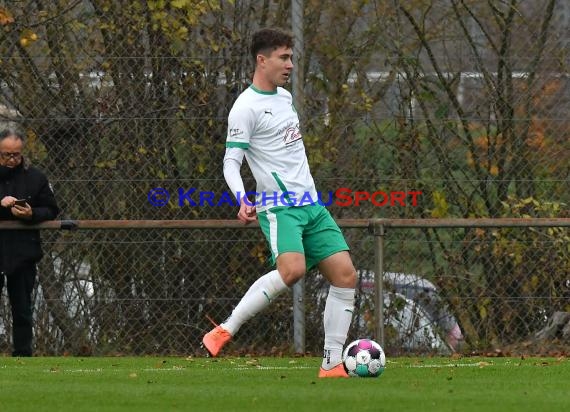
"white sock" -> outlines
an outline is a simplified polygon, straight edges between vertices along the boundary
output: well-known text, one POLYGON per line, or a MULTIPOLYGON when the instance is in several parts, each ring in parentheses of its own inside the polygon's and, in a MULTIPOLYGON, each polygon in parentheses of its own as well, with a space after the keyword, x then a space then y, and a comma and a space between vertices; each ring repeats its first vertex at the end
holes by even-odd
POLYGON ((354 307, 355 293, 355 289, 351 288, 339 288, 331 285, 329 291, 324 312, 324 329, 325 335, 322 368, 327 370, 332 368, 342 362, 342 350, 347 338, 348 332, 352 319, 354 307))
POLYGON ((281 276, 277 270, 274 270, 261 277, 255 282, 254 282, 235 308, 229 318, 220 325, 233 336, 237 333, 240 327, 249 319, 269 305, 273 300, 276 297, 284 291, 288 289, 281 276))

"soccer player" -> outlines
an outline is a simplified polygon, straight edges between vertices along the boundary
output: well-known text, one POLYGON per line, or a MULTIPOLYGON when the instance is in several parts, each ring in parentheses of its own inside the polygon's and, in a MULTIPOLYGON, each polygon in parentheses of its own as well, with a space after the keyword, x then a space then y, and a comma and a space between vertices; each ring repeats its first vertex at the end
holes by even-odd
POLYGON ((293 36, 282 29, 266 28, 254 33, 250 49, 255 65, 252 84, 238 96, 229 114, 226 149, 223 166, 225 180, 240 204, 237 218, 246 225, 257 219, 270 247, 276 269, 260 277, 250 288, 226 320, 203 337, 203 344, 211 356, 215 356, 245 322, 269 305, 278 295, 287 290, 305 275, 306 271, 316 266, 330 283, 324 314, 324 355, 318 377, 347 377, 341 356, 351 322, 354 306, 356 275, 347 244, 338 226, 326 208, 319 203, 315 186, 308 164, 299 124, 299 119, 292 102, 292 96, 283 86, 289 79, 293 68, 292 59, 293 36), (247 198, 240 172, 244 156, 257 183, 255 202, 247 198))

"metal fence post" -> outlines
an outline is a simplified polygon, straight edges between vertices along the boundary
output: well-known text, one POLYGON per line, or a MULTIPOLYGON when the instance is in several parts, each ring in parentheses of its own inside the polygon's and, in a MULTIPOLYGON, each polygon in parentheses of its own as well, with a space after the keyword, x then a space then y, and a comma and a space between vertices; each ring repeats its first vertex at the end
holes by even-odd
MULTIPOLYGON (((304 87, 303 75, 303 0, 291 0, 292 32, 295 38, 293 54, 293 60, 295 68, 292 73, 292 93, 294 105, 299 116, 301 119, 303 112, 303 85, 304 87)), ((293 286, 293 327, 294 349, 296 353, 305 353, 305 339, 306 335, 305 326, 305 303, 304 299, 305 287, 305 280, 303 278, 293 286)))
POLYGON ((301 354, 305 353, 305 304, 304 297, 305 285, 304 278, 303 278, 293 286, 293 316, 294 320, 293 324, 294 346, 295 353, 301 354))
POLYGON ((383 222, 375 222, 373 228, 375 251, 374 274, 374 289, 375 293, 374 298, 374 308, 375 330, 375 340, 384 348, 384 331, 383 290, 384 255, 384 245, 385 227, 383 222))

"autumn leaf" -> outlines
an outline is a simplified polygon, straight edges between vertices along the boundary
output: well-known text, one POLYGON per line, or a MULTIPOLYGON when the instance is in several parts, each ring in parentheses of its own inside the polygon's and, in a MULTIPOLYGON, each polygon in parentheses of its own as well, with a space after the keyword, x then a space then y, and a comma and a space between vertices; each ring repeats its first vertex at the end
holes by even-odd
POLYGON ((444 194, 438 191, 434 191, 432 195, 433 202, 434 204, 434 208, 431 212, 432 217, 437 218, 442 218, 447 216, 449 207, 446 198, 444 194))
POLYGON ((181 9, 185 8, 188 5, 189 1, 187 0, 174 0, 170 3, 172 7, 173 7, 181 9))
POLYGON ((14 22, 14 18, 8 10, 4 8, 0 8, 0 25, 4 26, 10 24, 14 22))

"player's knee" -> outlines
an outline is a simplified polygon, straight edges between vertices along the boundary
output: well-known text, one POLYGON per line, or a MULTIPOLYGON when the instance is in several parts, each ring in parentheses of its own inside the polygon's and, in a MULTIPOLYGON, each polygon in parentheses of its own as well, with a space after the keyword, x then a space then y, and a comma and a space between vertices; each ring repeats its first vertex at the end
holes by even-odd
POLYGON ((306 271, 306 267, 299 265, 297 266, 289 266, 285 268, 279 268, 279 273, 280 273, 285 284, 290 287, 294 285, 297 282, 305 275, 306 271))
POLYGON ((278 257, 277 262, 277 268, 285 284, 290 287, 292 286, 304 276, 306 272, 306 264, 305 259, 303 255, 298 253, 284 253, 278 257))
POLYGON ((352 267, 347 267, 342 269, 335 272, 333 276, 331 276, 330 283, 334 286, 341 288, 352 288, 352 289, 356 287, 357 279, 357 275, 356 270, 352 267))
POLYGON ((304 276, 307 270, 304 264, 296 264, 294 265, 284 265, 278 266, 277 270, 278 270, 281 275, 281 277, 287 286, 291 287, 296 283, 304 276))
POLYGON ((342 281, 346 288, 354 288, 356 287, 357 279, 357 275, 356 270, 352 267, 351 267, 344 272, 342 279, 342 281))

